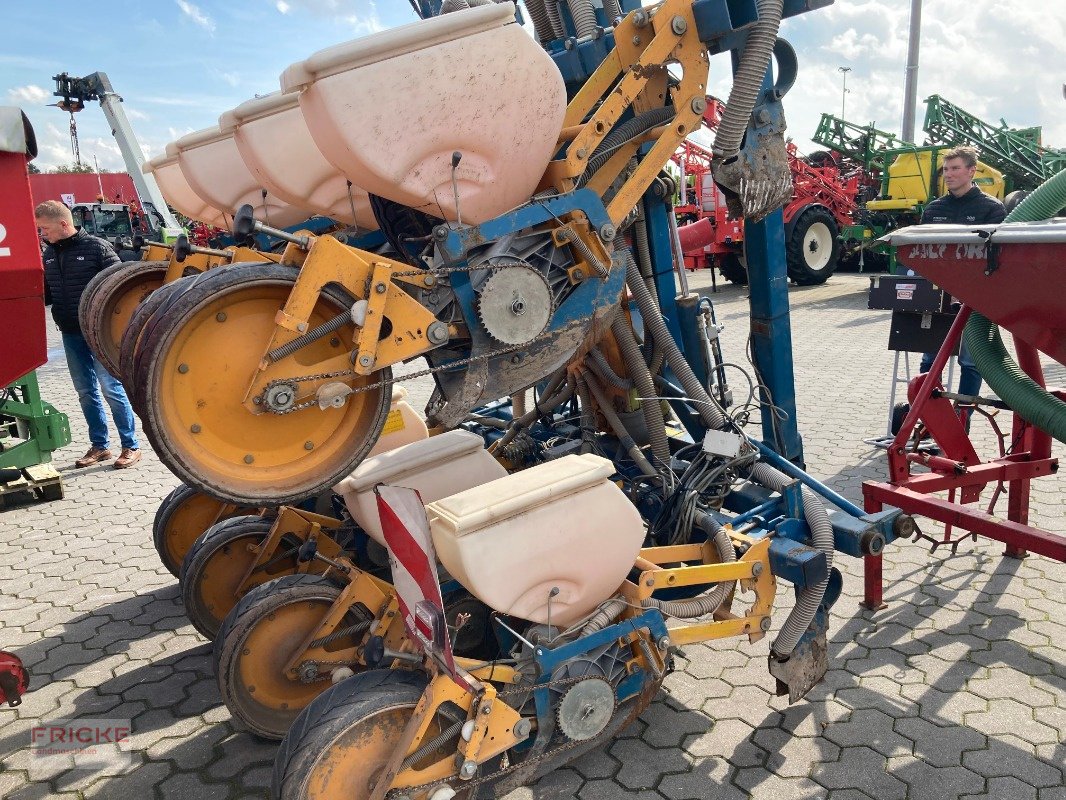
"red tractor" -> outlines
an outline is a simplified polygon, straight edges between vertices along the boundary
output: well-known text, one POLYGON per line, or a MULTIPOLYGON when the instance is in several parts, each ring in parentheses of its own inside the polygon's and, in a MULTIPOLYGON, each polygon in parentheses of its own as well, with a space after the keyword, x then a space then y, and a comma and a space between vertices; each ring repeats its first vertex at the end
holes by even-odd
MULTIPOLYGON (((809 158, 801 157, 790 142, 787 149, 794 189, 792 198, 784 208, 786 254, 788 277, 798 285, 817 285, 825 282, 836 269, 841 249, 839 234, 842 228, 853 224, 858 199, 866 184, 862 170, 844 166, 832 153, 819 153, 809 158)), ((729 216, 724 196, 714 183, 711 173, 711 150, 687 140, 672 159, 682 173, 682 188, 676 212, 679 218, 681 244, 687 268, 718 267, 723 276, 734 283, 745 284, 747 279, 743 245, 743 221, 729 216)), ((708 112, 703 116, 707 128, 715 128, 724 106, 721 101, 708 97, 708 112)))

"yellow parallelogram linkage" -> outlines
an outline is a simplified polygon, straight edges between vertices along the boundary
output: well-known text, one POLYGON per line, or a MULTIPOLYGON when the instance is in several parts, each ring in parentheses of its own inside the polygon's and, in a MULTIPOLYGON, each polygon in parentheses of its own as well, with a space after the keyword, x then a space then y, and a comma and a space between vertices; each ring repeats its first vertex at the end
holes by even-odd
POLYGON ((757 539, 733 532, 727 527, 732 542, 747 549, 737 562, 719 563, 712 543, 646 548, 641 551, 635 567, 641 571, 637 582, 626 581, 621 591, 626 598, 637 605, 661 589, 739 581, 743 591, 754 591, 755 599, 747 613, 741 617, 727 610, 715 613, 715 621, 678 625, 668 628, 671 641, 678 645, 744 635, 754 642, 762 639, 768 626, 776 590, 776 581, 769 568, 769 539, 757 539))
POLYGON ((333 237, 311 237, 306 252, 293 243, 287 246, 280 263, 300 267, 300 273, 284 307, 277 314, 275 331, 264 350, 264 356, 245 396, 245 406, 255 414, 262 410, 251 401, 271 380, 280 377, 299 379, 314 374, 350 370, 359 375, 369 375, 387 366, 421 355, 437 345, 429 339, 429 327, 436 322, 434 315, 395 284, 399 279, 410 284, 429 286, 424 282, 433 278, 394 278, 394 273, 412 271, 409 265, 342 244, 333 237), (285 358, 282 366, 276 365, 265 355, 308 332, 310 315, 323 288, 331 283, 341 286, 358 301, 366 300, 365 322, 352 345, 353 356, 347 352, 315 364, 285 358))

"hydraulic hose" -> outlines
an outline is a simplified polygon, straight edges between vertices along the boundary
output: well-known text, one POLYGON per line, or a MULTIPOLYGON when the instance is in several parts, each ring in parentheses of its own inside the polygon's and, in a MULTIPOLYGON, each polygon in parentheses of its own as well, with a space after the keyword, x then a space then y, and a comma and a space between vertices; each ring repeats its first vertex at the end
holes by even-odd
MULTIPOLYGON (((1066 442, 1066 404, 1047 392, 1028 376, 1009 355, 1003 343, 999 327, 978 312, 973 312, 964 330, 965 343, 981 376, 1004 402, 1024 419, 1052 436, 1059 441, 1066 442)), ((1051 218, 1066 206, 1066 170, 1052 177, 1021 202, 1006 218, 1006 222, 1025 221, 1038 221, 1051 218)))
POLYGON ((661 406, 656 398, 657 393, 654 381, 635 338, 632 328, 626 319, 618 317, 612 326, 612 331, 619 346, 628 372, 635 384, 638 395, 641 399, 641 408, 644 418, 653 455, 661 468, 669 472, 671 454, 665 430, 665 422, 661 406))
MULTIPOLYGON (((804 516, 810 528, 813 547, 825 554, 827 565, 827 576, 816 585, 807 587, 798 592, 796 603, 771 647, 772 653, 780 658, 788 657, 814 619, 826 590, 834 552, 834 536, 833 527, 824 505, 819 498, 801 489, 804 516)), ((757 463, 752 472, 752 479, 771 490, 781 492, 792 479, 765 463, 757 463)))
POLYGON ((604 416, 620 442, 637 466, 646 476, 658 478, 663 477, 645 457, 611 406, 594 376, 587 368, 582 367, 581 375, 604 416))
MULTIPOLYGON (((690 619, 713 614, 722 605, 733 587, 733 581, 719 582, 706 594, 699 597, 683 600, 665 601, 649 598, 642 601, 642 608, 656 608, 665 615, 681 619, 690 619)), ((713 541, 718 552, 720 563, 732 563, 736 561, 735 549, 725 529, 710 515, 704 513, 697 522, 713 541)), ((624 598, 613 598, 603 604, 594 616, 589 619, 581 630, 581 636, 585 636, 603 629, 616 620, 629 604, 624 598)))
POLYGON ((783 0, 756 0, 758 20, 750 30, 740 60, 722 119, 718 126, 713 146, 713 151, 717 159, 725 160, 734 157, 739 151, 777 39, 782 15, 783 0))
POLYGON ((667 327, 661 311, 648 289, 629 250, 619 250, 619 254, 626 267, 626 283, 637 302, 644 324, 653 336, 657 346, 661 348, 669 365, 681 382, 687 396, 694 399, 697 412, 708 427, 721 430, 726 424, 726 416, 712 400, 694 373, 675 342, 667 327))
POLYGON ((673 107, 661 107, 643 113, 617 126, 606 136, 590 157, 588 166, 578 183, 582 185, 612 157, 616 151, 627 143, 643 135, 648 131, 670 122, 676 116, 673 107))
POLYGON ((534 27, 536 35, 541 44, 547 44, 555 38, 554 29, 550 18, 545 7, 545 0, 526 0, 526 7, 534 27))
POLYGON ((630 378, 624 378, 615 372, 601 351, 597 348, 593 348, 589 353, 591 360, 586 360, 586 365, 600 380, 613 386, 623 391, 629 391, 634 389, 634 381, 630 378))
POLYGON ((598 25, 592 0, 568 0, 568 4, 574 24, 577 37, 582 38, 593 36, 597 33, 598 25))
POLYGON ((587 383, 583 375, 579 374, 576 380, 576 390, 580 404, 580 424, 582 439, 580 453, 584 454, 593 452, 592 436, 596 428, 595 416, 592 410, 592 399, 587 383))
POLYGON ((505 434, 493 446, 494 450, 508 445, 517 435, 520 431, 527 428, 534 423, 539 416, 553 409, 573 396, 576 387, 568 383, 562 387, 568 376, 565 367, 557 371, 549 380, 544 393, 543 399, 535 403, 533 408, 518 418, 513 419, 505 434))

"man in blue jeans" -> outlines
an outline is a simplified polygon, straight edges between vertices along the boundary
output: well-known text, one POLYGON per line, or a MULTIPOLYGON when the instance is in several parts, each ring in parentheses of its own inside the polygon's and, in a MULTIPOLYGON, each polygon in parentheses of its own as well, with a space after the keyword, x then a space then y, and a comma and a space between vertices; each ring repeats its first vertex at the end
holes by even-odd
POLYGON ((121 453, 114 463, 115 468, 127 468, 137 463, 141 457, 135 431, 134 414, 121 383, 107 372, 94 356, 81 332, 78 315, 81 296, 90 280, 99 272, 119 262, 119 257, 107 242, 75 228, 70 210, 59 201, 46 201, 35 208, 36 223, 48 244, 43 255, 46 280, 52 301, 52 317, 61 331, 68 368, 88 425, 91 446, 86 455, 74 462, 77 467, 85 467, 112 459, 103 400, 107 402, 120 437, 121 453))

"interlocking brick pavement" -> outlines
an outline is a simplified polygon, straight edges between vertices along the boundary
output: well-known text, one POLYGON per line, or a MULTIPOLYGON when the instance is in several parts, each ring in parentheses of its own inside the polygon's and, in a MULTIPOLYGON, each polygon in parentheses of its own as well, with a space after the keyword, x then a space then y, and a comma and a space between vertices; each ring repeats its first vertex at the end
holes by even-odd
MULTIPOLYGON (((1022 561, 1002 559, 1000 544, 964 542, 957 555, 907 543, 890 546, 885 562, 887 609, 875 614, 861 610, 861 564, 843 555, 835 561, 845 575, 844 592, 832 615, 829 674, 804 700, 791 707, 775 696, 765 665, 767 644, 732 640, 688 647, 651 709, 618 739, 532 786, 513 792, 507 800, 693 800, 746 798, 859 800, 972 798, 1062 800, 1066 751, 1066 566, 1034 556, 1022 561)), ((149 450, 135 469, 70 468, 89 442, 55 333, 50 335, 51 362, 39 372, 45 397, 70 415, 75 442, 55 456, 67 484, 65 500, 15 508, 0 514, 0 647, 18 652, 31 671, 33 689, 19 709, 0 709, 0 796, 8 798, 170 798, 216 800, 265 797, 275 748, 239 730, 222 704, 211 671, 210 646, 186 623, 175 580, 159 565, 150 537, 152 514, 176 481, 149 450), (82 769, 30 777, 29 727, 68 717, 131 718, 135 748, 133 765, 118 776, 82 769)), ((824 286, 791 290, 794 351, 800 428, 810 471, 858 503, 863 480, 884 478, 884 455, 861 442, 884 428, 892 360, 886 350, 887 314, 866 311, 865 277, 840 274, 824 286)), ((727 285, 715 298, 727 358, 743 364, 747 324, 746 290, 727 285)), ((1060 482, 1053 478, 1034 484, 1032 520, 1051 530, 1066 533, 1066 497, 1060 482)), ((425 379, 410 386, 416 407, 429 397, 425 379)), ((790 592, 781 591, 775 620, 786 617, 790 592)), ((1066 369, 1050 365, 1049 380, 1066 384, 1066 369)), ((692 276, 695 286, 710 286, 707 273, 692 276)))

